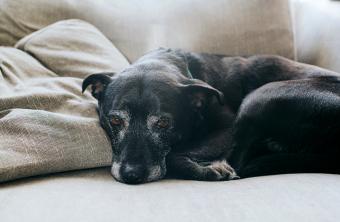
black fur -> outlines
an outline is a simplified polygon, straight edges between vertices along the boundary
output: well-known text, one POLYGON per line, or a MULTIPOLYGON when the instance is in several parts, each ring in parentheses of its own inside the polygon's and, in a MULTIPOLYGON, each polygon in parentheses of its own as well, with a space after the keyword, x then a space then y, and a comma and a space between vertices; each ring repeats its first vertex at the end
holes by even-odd
POLYGON ((236 178, 235 171, 224 161, 230 159, 239 174, 244 177, 289 172, 337 172, 339 164, 335 164, 339 158, 337 136, 339 131, 338 78, 336 73, 312 66, 299 63, 277 56, 226 57, 221 55, 201 54, 169 49, 158 49, 147 54, 123 71, 115 75, 109 80, 101 74, 84 79, 83 90, 91 84, 99 105, 98 108, 101 124, 111 139, 113 152, 113 175, 119 180, 126 183, 141 183, 159 179, 165 176, 166 172, 180 178, 200 180, 224 180, 236 178), (128 127, 112 125, 112 118, 124 119, 129 118, 128 127), (159 119, 166 119, 168 124, 166 128, 157 128, 159 119), (160 171, 157 175, 155 170, 158 166, 160 171), (323 161, 317 162, 318 157, 323 161))

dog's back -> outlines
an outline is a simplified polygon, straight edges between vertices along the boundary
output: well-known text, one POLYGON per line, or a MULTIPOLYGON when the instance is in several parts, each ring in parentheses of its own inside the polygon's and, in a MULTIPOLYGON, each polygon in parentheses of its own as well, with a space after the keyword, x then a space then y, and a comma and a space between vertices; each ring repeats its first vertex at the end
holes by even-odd
POLYGON ((320 76, 299 80, 294 80, 270 83, 256 90, 245 98, 241 106, 236 120, 235 129, 235 151, 232 157, 234 164, 241 171, 243 176, 251 176, 280 173, 307 172, 340 172, 340 141, 339 137, 340 133, 340 77, 334 76, 320 76), (262 158, 262 162, 257 160, 258 158, 262 158), (266 155, 268 158, 263 159, 266 155))

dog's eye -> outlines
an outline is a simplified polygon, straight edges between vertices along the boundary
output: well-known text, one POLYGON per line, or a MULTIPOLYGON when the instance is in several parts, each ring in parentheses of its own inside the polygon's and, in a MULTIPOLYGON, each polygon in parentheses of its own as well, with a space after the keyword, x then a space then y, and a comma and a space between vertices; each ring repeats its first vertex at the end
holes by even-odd
POLYGON ((118 126, 123 125, 123 121, 122 118, 118 117, 119 116, 116 116, 112 117, 111 121, 112 125, 118 126))
POLYGON ((163 128, 168 128, 170 124, 170 123, 169 119, 165 118, 160 118, 156 123, 157 128, 161 128, 165 129, 163 128))

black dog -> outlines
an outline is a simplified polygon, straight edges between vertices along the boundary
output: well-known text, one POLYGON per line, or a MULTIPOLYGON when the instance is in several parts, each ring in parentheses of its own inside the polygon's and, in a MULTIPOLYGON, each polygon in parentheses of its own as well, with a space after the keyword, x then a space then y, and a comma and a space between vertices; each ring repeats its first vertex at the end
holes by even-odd
POLYGON ((127 183, 143 183, 163 178, 167 171, 177 177, 199 180, 225 180, 239 178, 227 160, 231 160, 239 175, 244 177, 287 172, 330 172, 337 171, 339 164, 335 163, 338 151, 338 141, 340 119, 339 80, 336 73, 312 66, 299 63, 277 56, 228 57, 220 55, 200 54, 161 48, 145 55, 119 74, 108 73, 94 74, 87 77, 83 83, 83 91, 92 84, 92 94, 98 101, 98 110, 101 124, 111 139, 113 154, 112 174, 117 180, 127 183))
POLYGON ((298 80, 293 80, 269 83, 254 91, 244 99, 238 113, 235 123, 233 135, 233 152, 230 161, 241 177, 246 177, 284 173, 315 172, 340 173, 340 76, 319 76, 298 80))

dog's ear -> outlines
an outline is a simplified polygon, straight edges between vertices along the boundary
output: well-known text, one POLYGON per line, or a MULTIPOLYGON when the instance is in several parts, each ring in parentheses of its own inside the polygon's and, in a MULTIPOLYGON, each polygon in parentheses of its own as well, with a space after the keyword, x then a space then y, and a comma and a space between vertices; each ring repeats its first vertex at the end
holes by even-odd
POLYGON ((83 82, 82 87, 82 92, 84 92, 89 85, 92 85, 92 94, 97 100, 101 100, 100 99, 107 86, 111 81, 112 80, 111 77, 112 75, 113 77, 114 73, 99 73, 95 74, 92 74, 86 77, 83 82))
POLYGON ((191 79, 184 84, 180 84, 180 88, 182 91, 190 100, 191 105, 198 109, 202 108, 207 102, 209 97, 211 96, 215 96, 220 105, 224 105, 224 96, 222 92, 213 87, 207 83, 197 79, 191 79))

